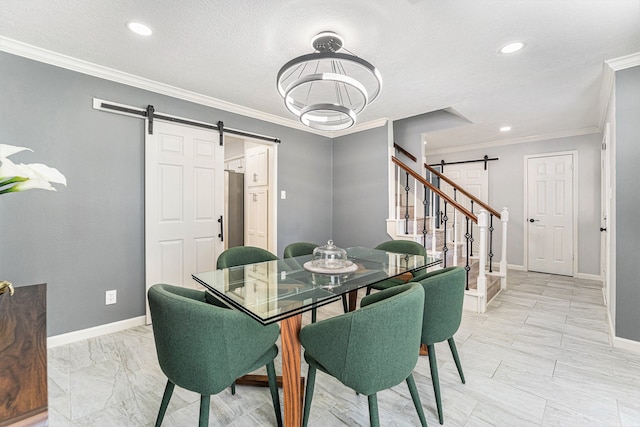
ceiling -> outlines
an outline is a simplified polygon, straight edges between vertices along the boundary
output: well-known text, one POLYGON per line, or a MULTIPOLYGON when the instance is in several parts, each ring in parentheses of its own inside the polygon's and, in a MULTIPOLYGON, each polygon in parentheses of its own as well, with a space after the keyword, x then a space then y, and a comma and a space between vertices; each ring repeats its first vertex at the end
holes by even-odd
POLYGON ((279 0, 183 0, 91 0, 0 0, 0 45, 16 41, 244 107, 249 115, 274 118, 279 123, 302 128, 287 110, 276 88, 276 75, 283 64, 295 57, 312 52, 310 38, 323 31, 335 31, 345 39, 345 48, 376 66, 384 77, 381 95, 358 116, 357 130, 385 119, 396 120, 446 109, 463 120, 450 120, 451 114, 426 114, 434 120, 425 122, 424 136, 428 148, 436 150, 456 146, 591 132, 602 126, 604 61, 640 52, 640 0, 385 0, 279 0), (129 32, 125 25, 130 19, 145 22, 155 31, 148 39, 129 32), (525 42, 525 49, 510 55, 497 53, 501 46, 516 39, 525 42), (508 133, 498 131, 504 125, 513 127, 508 133))

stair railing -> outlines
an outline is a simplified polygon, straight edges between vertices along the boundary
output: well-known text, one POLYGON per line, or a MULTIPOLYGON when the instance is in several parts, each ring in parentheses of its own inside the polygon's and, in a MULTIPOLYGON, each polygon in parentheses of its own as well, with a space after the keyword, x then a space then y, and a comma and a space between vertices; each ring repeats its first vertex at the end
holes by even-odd
MULTIPOLYGON (((501 289, 506 289, 506 237, 508 214, 506 208, 500 213, 457 185, 447 177, 425 165, 432 175, 427 179, 394 156, 390 156, 396 167, 396 202, 404 196, 406 205, 413 199, 413 217, 411 219, 407 208, 403 211, 404 215, 397 215, 398 220, 402 217, 404 225, 404 234, 421 234, 422 245, 432 252, 440 252, 443 260, 442 268, 448 264, 457 265, 457 252, 460 251, 465 263, 464 267, 467 273, 467 291, 469 282, 470 260, 474 255, 474 226, 478 245, 476 250, 479 263, 479 269, 477 281, 478 311, 482 312, 486 309, 487 283, 485 267, 488 261, 490 272, 493 255, 492 245, 493 239, 493 217, 502 220, 502 258, 500 263, 501 281, 501 289), (438 248, 436 242, 436 230, 442 230, 444 234, 442 246, 438 248), (469 198, 471 209, 466 208, 459 200, 459 196, 469 198), (452 196, 441 188, 442 182, 454 188, 452 196), (417 205, 423 204, 421 221, 417 220, 418 212, 417 205), (449 235, 451 217, 453 220, 453 227, 460 227, 460 232, 454 228, 449 235), (428 234, 431 238, 431 243, 428 248, 428 234), (423 229, 418 231, 418 221, 423 229), (481 207, 477 214, 472 211, 481 207), (448 243, 453 249, 451 256, 448 243)), ((400 207, 395 210, 400 213, 400 207)))

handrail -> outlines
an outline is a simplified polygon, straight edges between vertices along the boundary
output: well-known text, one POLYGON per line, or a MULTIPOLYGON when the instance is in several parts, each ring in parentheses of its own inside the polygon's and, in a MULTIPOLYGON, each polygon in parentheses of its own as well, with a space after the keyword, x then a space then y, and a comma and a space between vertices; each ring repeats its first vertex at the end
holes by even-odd
POLYGON ((418 181, 425 186, 429 187, 433 191, 452 205, 466 216, 473 220, 476 224, 478 221, 477 216, 471 212, 454 200, 448 195, 439 189, 429 182, 423 177, 408 166, 398 159, 393 156, 391 158, 393 162, 418 181))
POLYGON ((412 154, 402 147, 396 143, 394 141, 394 148, 402 153, 410 159, 415 162, 417 161, 417 158, 412 154))
POLYGON ((462 188, 456 183, 427 164, 425 163, 424 165, 430 172, 435 174, 436 176, 455 188, 458 191, 478 204, 485 209, 490 213, 499 219, 501 218, 501 214, 490 206, 462 188))

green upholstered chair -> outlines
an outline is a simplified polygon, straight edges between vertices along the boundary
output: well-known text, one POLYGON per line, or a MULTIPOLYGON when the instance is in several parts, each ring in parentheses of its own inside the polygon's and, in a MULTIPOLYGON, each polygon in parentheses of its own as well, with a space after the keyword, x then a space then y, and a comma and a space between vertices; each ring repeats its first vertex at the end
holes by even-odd
MULTIPOLYGON (((308 255, 312 255, 315 248, 319 246, 318 244, 307 242, 297 242, 289 244, 285 248, 283 254, 285 259, 292 258, 300 256, 308 255)), ((343 293, 342 297, 343 309, 345 313, 348 312, 348 308, 347 297, 343 293)), ((311 318, 312 316, 311 322, 314 323, 316 322, 316 310, 313 308, 311 318)), ((291 267, 299 268, 303 268, 303 266, 296 265, 291 267)))
POLYGON ((266 261, 278 260, 277 256, 266 250, 261 248, 249 246, 240 246, 227 249, 220 254, 217 260, 216 267, 218 269, 229 268, 231 267, 266 261))
POLYGON ((421 343, 427 345, 432 380, 440 424, 443 424, 443 416, 436 356, 434 344, 447 340, 461 380, 465 384, 464 376, 453 336, 459 328, 461 321, 466 280, 466 270, 461 267, 449 267, 416 276, 411 283, 422 283, 425 293, 424 313, 423 317, 421 343))
POLYGON ((316 369, 329 374, 358 393, 368 396, 370 422, 371 426, 379 426, 377 402, 377 392, 396 386, 403 381, 407 383, 422 426, 427 426, 412 372, 418 360, 421 330, 421 321, 424 303, 424 291, 418 283, 397 286, 363 298, 360 309, 303 327, 300 333, 300 341, 305 350, 304 357, 309 365, 305 395, 303 426, 307 426, 315 382, 316 369))
POLYGON ((158 359, 161 368, 168 379, 155 425, 160 427, 175 385, 201 394, 199 426, 208 426, 210 396, 219 393, 234 382, 236 378, 266 365, 277 424, 282 426, 282 421, 274 363, 278 350, 275 344, 279 334, 278 324, 263 326, 243 313, 214 306, 205 302, 204 292, 165 284, 156 284, 149 289, 148 298, 158 359))
MULTIPOLYGON (((254 263, 278 260, 277 256, 266 250, 261 248, 250 246, 238 246, 223 251, 218 257, 216 264, 217 269, 229 268, 254 263)), ((210 303, 222 306, 218 299, 208 292, 206 292, 205 295, 206 301, 210 303)), ((244 272, 241 271, 233 273, 239 275, 244 275, 244 272)))
POLYGON ((318 244, 307 242, 297 242, 289 244, 285 248, 283 254, 284 258, 291 258, 299 256, 308 255, 312 255, 315 248, 319 246, 318 244))
MULTIPOLYGON (((224 250, 218 257, 216 264, 216 269, 222 269, 245 265, 254 263, 278 260, 277 256, 266 250, 258 247, 248 246, 239 246, 224 250)), ((205 302, 222 307, 226 306, 217 299, 209 292, 205 292, 205 302)), ((244 271, 237 271, 229 274, 232 280, 232 274, 243 275, 236 279, 244 279, 244 271)), ((231 386, 231 391, 234 395, 236 391, 235 381, 231 386)))
MULTIPOLYGON (((420 244, 414 241, 406 240, 391 240, 379 244, 374 249, 384 250, 390 252, 401 253, 415 255, 420 255, 426 258, 426 249, 420 244)), ((382 290, 405 283, 413 278, 413 275, 407 279, 399 278, 392 278, 379 282, 367 287, 366 295, 370 295, 372 289, 382 290)))

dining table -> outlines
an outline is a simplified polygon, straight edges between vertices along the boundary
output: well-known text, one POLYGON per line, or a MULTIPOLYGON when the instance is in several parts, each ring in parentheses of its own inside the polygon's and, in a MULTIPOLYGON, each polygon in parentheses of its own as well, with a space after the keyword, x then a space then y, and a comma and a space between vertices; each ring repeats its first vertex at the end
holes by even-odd
POLYGON ((301 376, 301 349, 299 338, 303 313, 336 301, 346 294, 349 299, 349 311, 355 310, 358 290, 384 280, 393 279, 400 283, 404 274, 422 271, 440 264, 442 259, 429 255, 425 257, 418 255, 397 253, 363 247, 346 248, 347 258, 342 268, 328 270, 316 267, 312 255, 301 256, 194 273, 191 277, 217 299, 229 307, 241 311, 264 325, 279 322, 281 332, 282 380, 285 427, 300 426, 302 417, 304 380, 301 376))

